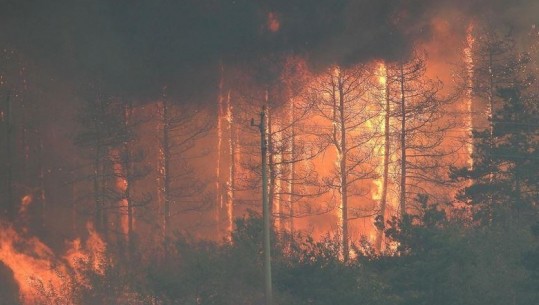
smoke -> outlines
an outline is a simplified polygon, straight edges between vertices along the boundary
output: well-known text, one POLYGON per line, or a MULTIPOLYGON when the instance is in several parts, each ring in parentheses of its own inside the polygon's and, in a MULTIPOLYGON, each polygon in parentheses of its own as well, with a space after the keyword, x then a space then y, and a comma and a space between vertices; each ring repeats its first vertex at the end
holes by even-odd
POLYGON ((431 32, 430 17, 451 10, 461 10, 465 16, 487 11, 504 22, 509 22, 518 16, 518 23, 523 24, 531 18, 537 18, 537 2, 532 0, 466 0, 442 1, 420 0, 198 0, 114 0, 62 0, 50 1, 28 0, 2 0, 0 12, 0 44, 6 48, 12 48, 22 53, 28 59, 52 74, 78 86, 92 84, 111 94, 139 98, 156 98, 165 85, 180 100, 188 101, 203 100, 217 89, 218 66, 220 62, 231 64, 250 64, 261 58, 278 54, 299 54, 307 57, 312 67, 321 68, 334 63, 347 65, 375 58, 392 60, 406 56, 415 42, 429 39, 431 32), (280 23, 277 32, 268 28, 269 12, 280 23))

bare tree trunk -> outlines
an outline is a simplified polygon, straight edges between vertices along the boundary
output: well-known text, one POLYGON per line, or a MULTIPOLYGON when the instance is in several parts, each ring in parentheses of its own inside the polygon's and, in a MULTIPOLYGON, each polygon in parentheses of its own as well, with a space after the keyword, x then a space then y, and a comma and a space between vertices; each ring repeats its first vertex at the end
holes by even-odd
POLYGON ((162 145, 161 149, 162 153, 162 179, 163 185, 162 189, 163 201, 163 229, 164 249, 165 257, 168 257, 170 222, 170 183, 171 185, 170 176, 170 159, 171 155, 170 150, 170 126, 169 109, 168 100, 165 96, 163 99, 162 119, 163 123, 162 145))
MULTIPOLYGON (((494 178, 494 173, 492 169, 492 162, 491 153, 494 147, 494 127, 493 123, 494 105, 494 87, 493 58, 493 54, 491 50, 489 53, 489 65, 488 69, 489 73, 489 85, 488 102, 489 104, 488 109, 489 131, 489 151, 488 155, 489 177, 489 182, 492 186, 494 178)), ((488 198, 489 202, 489 208, 492 209, 494 201, 492 194, 489 194, 488 198)), ((492 218, 492 215, 489 216, 492 218)))
POLYGON ((235 188, 236 164, 236 132, 234 123, 233 108, 231 101, 231 92, 229 89, 227 97, 227 116, 229 131, 229 173, 227 191, 227 218, 228 226, 229 240, 232 240, 232 236, 234 219, 234 210, 235 188))
POLYGON ((345 113, 343 86, 341 76, 339 73, 338 80, 339 101, 338 110, 339 114, 340 142, 340 162, 339 162, 341 181, 341 202, 342 232, 343 254, 343 258, 345 262, 349 260, 349 243, 348 220, 348 193, 347 168, 346 164, 347 158, 347 145, 346 138, 347 134, 345 125, 346 121, 344 111, 345 113))
MULTIPOLYGON (((274 137, 273 130, 272 113, 270 108, 268 107, 267 113, 267 117, 268 151, 268 166, 269 176, 268 191, 269 207, 270 215, 274 215, 275 207, 275 201, 276 175, 275 152, 274 137)), ((272 217, 273 221, 273 227, 276 227, 277 217, 272 217)), ((266 100, 267 105, 269 100, 266 100)))
POLYGON ((282 201, 281 203, 282 183, 281 173, 282 169, 282 152, 274 147, 281 145, 282 141, 282 135, 280 130, 281 126, 278 122, 273 121, 270 128, 275 131, 271 134, 272 145, 271 146, 272 150, 270 153, 270 160, 272 165, 271 169, 272 175, 272 180, 270 186, 272 189, 271 191, 273 196, 272 201, 273 210, 274 214, 274 224, 276 232, 280 232, 283 228, 282 217, 282 201))
POLYGON ((400 80, 401 102, 401 133, 400 138, 401 162, 400 166, 401 166, 400 196, 400 208, 401 218, 404 219, 406 215, 406 177, 407 173, 406 154, 406 107, 405 90, 404 65, 405 64, 401 63, 400 68, 400 80))
MULTIPOLYGON (((102 139, 98 138, 96 143, 93 168, 94 169, 93 182, 93 188, 95 207, 95 222, 96 228, 101 234, 105 229, 104 218, 104 207, 102 195, 103 190, 101 185, 103 176, 102 167, 102 157, 103 151, 102 139)), ((96 130, 99 130, 99 125, 96 121, 96 130)), ((97 131, 97 134, 100 134, 100 131, 97 131)))
POLYGON ((474 146, 473 133, 474 124, 473 117, 474 119, 473 112, 474 80, 475 73, 474 70, 474 57, 473 59, 474 48, 473 23, 470 23, 467 29, 466 46, 464 49, 464 60, 466 67, 466 99, 467 105, 466 112, 467 110, 468 127, 467 125, 468 130, 469 142, 467 146, 468 158, 468 168, 473 169, 474 162, 473 157, 474 146))
POLYGON ((387 198, 389 174, 390 141, 390 113, 391 109, 390 104, 390 96, 389 83, 387 70, 386 68, 385 75, 385 83, 384 110, 384 150, 382 182, 382 191, 380 201, 380 210, 378 222, 379 222, 379 226, 377 232, 375 244, 375 248, 378 253, 380 253, 382 246, 385 222, 385 216, 387 204, 387 198))
MULTIPOLYGON (((132 200, 131 195, 131 189, 133 181, 132 172, 131 150, 129 144, 129 140, 125 139, 123 145, 123 172, 125 183, 124 198, 127 210, 128 231, 127 234, 129 254, 133 250, 134 244, 134 209, 132 200)), ((130 103, 126 103, 124 106, 124 126, 126 131, 130 128, 130 121, 132 113, 132 107, 130 103)))
POLYGON ((222 62, 220 65, 220 76, 218 97, 217 130, 217 144, 216 177, 215 191, 216 193, 216 206, 215 210, 216 224, 216 231, 218 237, 221 233, 221 210, 223 207, 223 198, 221 182, 221 170, 222 148, 223 128, 222 124, 224 113, 223 102, 224 104, 223 92, 224 88, 224 68, 222 62))
POLYGON ((296 132, 295 127, 296 127, 294 122, 295 118, 294 111, 295 105, 293 98, 290 102, 290 124, 291 128, 290 143, 290 152, 289 177, 288 189, 289 195, 289 226, 290 234, 293 236, 295 228, 294 227, 294 216, 295 186, 295 150, 295 143, 296 132))

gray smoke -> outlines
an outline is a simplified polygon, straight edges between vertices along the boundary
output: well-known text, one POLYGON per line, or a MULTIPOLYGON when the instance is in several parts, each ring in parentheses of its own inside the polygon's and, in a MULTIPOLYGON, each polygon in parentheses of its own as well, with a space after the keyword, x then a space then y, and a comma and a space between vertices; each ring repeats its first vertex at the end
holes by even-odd
POLYGON ((158 96, 164 85, 183 101, 213 93, 216 87, 219 61, 228 64, 254 64, 261 58, 278 54, 300 54, 306 56, 313 67, 321 68, 334 63, 346 65, 375 58, 392 60, 406 56, 416 41, 430 39, 430 17, 452 10, 461 10, 466 17, 486 12, 503 22, 524 26, 538 16, 539 1, 527 0, 448 0, 444 1, 426 0, 178 0, 59 0, 51 1, 29 0, 0 0, 0 43, 2 47, 15 49, 27 59, 60 78, 79 86, 90 83, 111 94, 144 98, 158 96), (273 12, 280 21, 280 30, 274 34, 266 28, 268 12, 273 12))

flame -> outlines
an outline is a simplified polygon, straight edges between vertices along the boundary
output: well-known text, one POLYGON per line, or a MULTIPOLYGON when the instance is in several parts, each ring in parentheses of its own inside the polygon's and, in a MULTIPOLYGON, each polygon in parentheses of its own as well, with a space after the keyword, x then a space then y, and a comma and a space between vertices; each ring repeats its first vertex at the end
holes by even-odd
POLYGON ((89 287, 84 273, 82 272, 89 268, 95 273, 99 275, 104 275, 106 258, 105 256, 106 244, 97 233, 91 223, 87 223, 86 227, 89 234, 89 236, 84 245, 79 238, 67 243, 69 247, 64 257, 68 264, 75 272, 76 281, 89 287))
POLYGON ((20 301, 24 304, 39 304, 43 303, 66 304, 72 304, 75 285, 88 283, 86 276, 90 270, 100 275, 104 274, 104 254, 106 245, 92 227, 88 226, 90 236, 84 244, 78 239, 68 243, 69 248, 64 256, 58 256, 46 245, 36 237, 29 237, 19 234, 10 224, 0 223, 0 261, 12 271, 14 279, 18 285, 20 301))
MULTIPOLYGON (((111 150, 111 159, 113 162, 113 171, 115 178, 115 184, 116 190, 122 193, 125 193, 128 187, 128 182, 126 178, 126 174, 122 165, 120 153, 118 149, 111 150)), ((124 198, 119 200, 118 204, 119 206, 119 221, 121 232, 126 235, 127 235, 129 231, 129 227, 128 208, 129 203, 126 198, 124 198)))
POLYGON ((20 293, 20 299, 26 304, 32 304, 39 303, 45 295, 58 295, 58 297, 63 299, 69 296, 67 291, 63 289, 65 278, 69 278, 66 267, 58 264, 58 260, 54 255, 50 248, 34 237, 26 239, 21 236, 10 226, 6 226, 2 225, 0 239, 0 259, 13 273, 14 278, 19 287, 20 293))
POLYGON ((31 194, 27 194, 29 195, 25 195, 21 200, 21 205, 19 211, 20 214, 24 214, 27 212, 29 205, 32 203, 33 199, 33 195, 31 194))
POLYGON ((467 145, 468 155, 468 164, 469 168, 473 168, 473 160, 472 156, 473 152, 472 133, 473 129, 473 114, 472 110, 473 104, 474 68, 473 51, 475 40, 473 33, 474 28, 473 23, 470 23, 467 28, 466 45, 464 52, 464 60, 466 67, 466 103, 468 116, 467 121, 467 125, 468 132, 470 139, 467 145))
MULTIPOLYGON (((376 171, 379 177, 373 180, 375 187, 374 191, 372 191, 371 196, 374 201, 379 201, 382 199, 383 185, 383 162, 384 158, 387 153, 383 144, 374 143, 376 147, 376 151, 381 151, 380 159, 382 162, 377 166, 376 171)), ((381 86, 380 95, 385 96, 386 95, 387 73, 387 69, 385 63, 381 62, 378 67, 376 74, 378 81, 381 86)), ((382 111, 379 116, 372 119, 367 122, 367 124, 372 130, 376 131, 375 129, 379 126, 383 127, 384 123, 384 114, 382 111), (373 126, 374 123, 378 126, 373 126)))
POLYGON ((113 162, 113 171, 115 178, 115 185, 118 191, 120 191, 124 192, 127 188, 127 179, 125 178, 125 174, 121 162, 121 158, 120 153, 118 149, 115 149, 111 151, 110 156, 111 154, 111 159, 113 162))
POLYGON ((227 230, 230 237, 233 231, 234 205, 235 177, 235 169, 236 155, 235 148, 236 142, 233 123, 234 125, 233 107, 231 103, 231 92, 229 89, 227 97, 227 101, 226 120, 228 124, 229 132, 229 154, 230 160, 228 177, 227 186, 227 230))
MULTIPOLYGON (((273 202, 274 206, 274 213, 278 213, 275 219, 275 229, 279 232, 282 228, 282 206, 281 202, 282 200, 281 193, 283 188, 283 184, 282 180, 280 176, 282 172, 282 165, 283 159, 282 152, 274 152, 275 172, 276 172, 275 177, 274 185, 275 189, 275 193, 273 202)), ((277 143, 282 143, 282 133, 280 130, 281 126, 278 122, 274 122, 274 129, 278 131, 273 134, 273 140, 277 143)))
MULTIPOLYGON (((379 65, 377 73, 378 81, 380 85, 386 85, 387 83, 387 70, 386 66, 384 62, 381 62, 379 65)), ((385 93, 385 90, 387 89, 384 88, 382 93, 385 93)))
POLYGON ((269 12, 267 18, 267 27, 270 32, 274 33, 280 30, 280 22, 277 15, 273 12, 269 12))

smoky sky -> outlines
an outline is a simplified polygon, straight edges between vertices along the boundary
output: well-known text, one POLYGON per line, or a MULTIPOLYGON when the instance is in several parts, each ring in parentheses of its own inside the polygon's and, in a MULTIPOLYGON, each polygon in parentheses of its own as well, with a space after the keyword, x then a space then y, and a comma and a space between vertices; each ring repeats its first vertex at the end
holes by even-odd
POLYGON ((457 1, 415 0, 172 0, 48 0, 0 0, 0 41, 2 47, 17 50, 28 60, 53 75, 79 86, 91 84, 113 95, 144 97, 151 98, 159 96, 164 86, 186 99, 207 94, 216 88, 219 62, 232 65, 255 63, 261 58, 282 54, 298 54, 306 57, 314 68, 336 63, 346 65, 375 58, 391 60, 405 56, 416 41, 429 39, 431 16, 452 9, 460 9, 468 15, 489 9, 510 19, 531 7, 538 8, 532 0, 457 1), (269 11, 279 20, 280 26, 278 32, 271 32, 267 26, 269 11))

